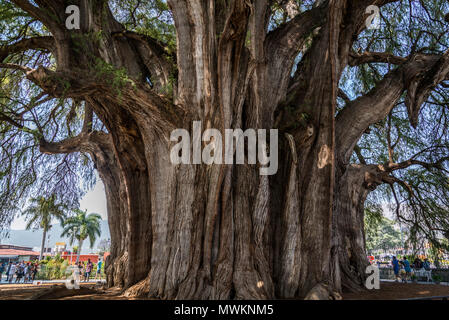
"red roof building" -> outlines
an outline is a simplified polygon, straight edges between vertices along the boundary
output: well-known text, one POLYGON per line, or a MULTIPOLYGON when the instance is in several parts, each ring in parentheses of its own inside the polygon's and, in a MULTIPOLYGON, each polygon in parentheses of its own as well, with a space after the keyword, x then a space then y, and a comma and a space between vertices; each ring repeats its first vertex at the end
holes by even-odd
POLYGON ((7 261, 11 260, 16 261, 16 260, 23 261, 27 261, 34 260, 39 258, 40 253, 38 252, 33 251, 32 248, 16 246, 12 245, 0 245, 0 261, 7 261))

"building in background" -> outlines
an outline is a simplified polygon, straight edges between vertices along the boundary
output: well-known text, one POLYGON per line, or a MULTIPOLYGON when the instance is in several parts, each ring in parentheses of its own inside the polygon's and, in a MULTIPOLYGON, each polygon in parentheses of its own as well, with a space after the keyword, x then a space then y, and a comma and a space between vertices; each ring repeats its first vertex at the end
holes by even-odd
POLYGON ((55 255, 60 254, 58 255, 63 255, 64 252, 66 252, 66 247, 67 247, 65 242, 56 242, 55 247, 53 249, 53 254, 55 255))
POLYGON ((0 244, 0 263, 12 261, 12 262, 29 261, 35 260, 39 258, 40 253, 35 251, 31 247, 27 247, 5 244, 0 244))
MULTIPOLYGON (((99 260, 99 255, 97 254, 81 254, 80 257, 79 261, 84 263, 85 261, 86 263, 89 258, 92 263, 97 263, 99 260)), ((72 254, 68 252, 64 252, 61 256, 61 258, 68 261, 70 265, 75 263, 77 258, 77 254, 75 253, 72 254)))

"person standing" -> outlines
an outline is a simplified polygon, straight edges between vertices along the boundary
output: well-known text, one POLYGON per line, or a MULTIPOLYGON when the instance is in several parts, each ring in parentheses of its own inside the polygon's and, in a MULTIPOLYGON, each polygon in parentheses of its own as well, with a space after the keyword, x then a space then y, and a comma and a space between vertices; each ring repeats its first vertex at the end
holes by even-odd
POLYGON ((8 280, 10 284, 11 283, 12 283, 14 276, 16 272, 17 268, 15 264, 11 264, 10 267, 8 274, 9 276, 8 280))
POLYGON ((93 268, 93 264, 90 259, 88 259, 86 267, 85 280, 85 282, 88 282, 93 268))
POLYGON ((5 264, 3 263, 1 263, 0 268, 0 283, 2 282, 3 274, 3 273, 5 270, 5 264))
POLYGON ((10 278, 9 273, 12 266, 12 262, 10 261, 7 268, 6 273, 6 282, 9 282, 9 276, 10 278))
POLYGON ((422 262, 419 258, 418 256, 414 261, 413 264, 413 268, 417 270, 421 269, 422 267, 422 262))
POLYGON ((83 263, 81 261, 78 263, 78 267, 80 278, 85 276, 84 272, 83 268, 84 269, 83 263))
POLYGON ((38 265, 37 263, 33 265, 32 272, 32 280, 34 283, 36 275, 38 271, 38 265))
POLYGON ((404 266, 405 273, 405 277, 403 281, 406 283, 408 282, 406 281, 410 278, 411 274, 411 271, 410 262, 408 261, 406 256, 405 255, 402 261, 402 265, 404 266))
POLYGON ((393 267, 393 269, 395 276, 395 282, 398 282, 399 276, 399 271, 400 269, 399 262, 395 256, 393 256, 393 259, 391 263, 393 267))
POLYGON ((100 282, 101 280, 101 271, 102 265, 102 261, 101 258, 98 262, 96 272, 95 279, 93 280, 97 280, 97 277, 99 277, 100 282))
POLYGON ((423 263, 423 267, 426 271, 430 271, 431 270, 430 263, 427 258, 425 258, 423 263))
POLYGON ((18 265, 17 263, 16 272, 16 279, 15 283, 20 283, 21 278, 22 280, 23 274, 23 265, 24 264, 20 263, 18 265))
POLYGON ((25 284, 28 280, 29 268, 29 264, 25 263, 24 265, 23 272, 24 278, 24 282, 25 284))

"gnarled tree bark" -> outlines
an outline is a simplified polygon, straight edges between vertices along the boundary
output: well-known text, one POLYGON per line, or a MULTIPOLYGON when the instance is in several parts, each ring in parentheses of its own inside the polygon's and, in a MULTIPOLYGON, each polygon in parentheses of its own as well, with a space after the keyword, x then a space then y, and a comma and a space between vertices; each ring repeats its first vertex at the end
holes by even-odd
MULTIPOLYGON (((337 298, 342 288, 354 290, 362 288, 366 263, 364 252, 363 205, 369 191, 384 178, 378 166, 350 165, 350 157, 358 140, 367 128, 387 115, 405 90, 409 90, 412 120, 429 89, 447 76, 447 57, 421 55, 405 58, 397 58, 374 54, 358 55, 351 53, 353 41, 364 28, 365 8, 372 4, 383 5, 394 1, 330 0, 296 16, 269 33, 270 0, 246 1, 168 1, 173 16, 177 37, 177 56, 172 58, 159 41, 126 30, 114 18, 105 1, 69 1, 79 5, 84 16, 81 30, 67 30, 63 25, 66 1, 35 1, 39 8, 27 1, 13 0, 18 6, 43 23, 52 32, 52 37, 25 41, 9 48, 9 53, 32 48, 50 50, 57 60, 57 70, 22 68, 5 63, 0 66, 25 71, 26 77, 50 96, 83 100, 88 104, 86 118, 91 120, 93 111, 107 128, 108 133, 92 132, 87 124, 79 136, 59 143, 41 141, 41 151, 49 153, 85 152, 90 154, 105 185, 112 244, 112 251, 106 267, 108 285, 122 287, 131 295, 144 295, 165 299, 198 299, 337 298), (174 165, 170 163, 170 133, 179 127, 193 132, 193 121, 202 121, 203 129, 216 128, 224 134, 225 129, 277 129, 281 132, 279 173, 271 177, 259 175, 259 167, 251 165, 174 165), (386 59, 401 66, 391 72, 367 95, 351 102, 335 118, 339 79, 346 66, 386 59), (171 95, 162 94, 176 68, 177 78, 171 95), (293 78, 291 74, 298 53, 304 54, 293 78), (429 69, 438 71, 438 76, 420 77, 429 69), (426 84, 426 90, 416 91, 416 81, 426 84), (116 73, 120 68, 126 70, 126 77, 116 73), (98 39, 90 35, 101 32, 98 39)), ((2 49, 0 55, 2 61, 8 49, 2 49)))

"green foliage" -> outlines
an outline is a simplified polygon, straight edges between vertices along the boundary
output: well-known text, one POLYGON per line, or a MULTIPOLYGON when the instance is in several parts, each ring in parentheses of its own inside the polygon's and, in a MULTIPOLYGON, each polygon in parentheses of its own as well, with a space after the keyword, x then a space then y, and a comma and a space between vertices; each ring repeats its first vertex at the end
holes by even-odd
MULTIPOLYGON (((370 196, 379 204, 390 204, 390 209, 403 224, 410 230, 409 243, 416 243, 426 239, 440 248, 445 248, 443 240, 448 237, 449 223, 449 185, 447 176, 449 172, 449 120, 449 96, 445 88, 438 86, 432 93, 422 107, 419 117, 419 123, 416 129, 411 127, 404 94, 388 116, 370 127, 369 133, 363 135, 358 144, 362 155, 368 164, 403 163, 410 160, 423 163, 409 165, 390 173, 397 183, 380 187, 370 196)), ((418 52, 430 54, 442 54, 449 46, 449 38, 438 36, 447 33, 447 24, 444 20, 444 16, 449 10, 449 3, 444 0, 432 0, 430 1, 408 2, 402 1, 381 7, 382 17, 381 29, 377 31, 367 30, 363 32, 353 46, 354 52, 386 52, 397 56, 408 57, 418 52)), ((341 86, 351 99, 365 95, 390 71, 399 66, 386 63, 373 63, 346 69, 341 80, 341 86)), ((351 160, 355 162, 359 161, 358 157, 354 154, 351 160)))
POLYGON ((132 85, 130 86, 135 87, 134 81, 128 77, 126 69, 124 68, 117 69, 112 65, 99 58, 96 58, 96 62, 94 66, 95 73, 97 78, 104 81, 108 84, 116 91, 119 96, 121 95, 121 89, 127 85, 132 85))
POLYGON ((43 280, 60 280, 67 279, 71 274, 69 271, 69 264, 66 260, 56 257, 55 258, 47 257, 48 259, 40 263, 40 267, 39 271, 36 276, 36 279, 43 280))
POLYGON ((68 236, 71 240, 71 245, 76 238, 79 241, 83 241, 89 238, 90 244, 91 249, 94 244, 96 239, 101 235, 101 231, 100 222, 102 219, 100 215, 95 213, 87 214, 87 211, 83 211, 78 209, 74 209, 75 216, 69 218, 64 221, 63 226, 63 231, 61 237, 68 236))
POLYGON ((48 198, 43 197, 33 198, 30 201, 30 206, 22 213, 27 221, 26 228, 28 230, 32 228, 40 228, 47 231, 51 228, 51 223, 53 219, 58 219, 62 223, 67 215, 67 207, 61 203, 57 202, 57 195, 53 195, 48 198))
POLYGON ((399 231, 395 230, 394 226, 394 222, 382 216, 379 216, 379 212, 368 209, 367 208, 366 213, 365 221, 366 243, 366 247, 368 251, 378 250, 381 249, 385 251, 387 250, 396 248, 401 246, 401 236, 399 231))
POLYGON ((176 35, 173 20, 166 1, 162 0, 156 0, 142 1, 134 0, 128 1, 114 0, 110 2, 110 6, 113 11, 114 15, 126 28, 128 30, 134 31, 151 37, 165 44, 165 50, 170 54, 175 52, 176 48, 176 35))
POLYGON ((432 280, 435 282, 441 282, 442 278, 441 275, 437 274, 433 274, 432 276, 432 280))

